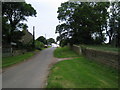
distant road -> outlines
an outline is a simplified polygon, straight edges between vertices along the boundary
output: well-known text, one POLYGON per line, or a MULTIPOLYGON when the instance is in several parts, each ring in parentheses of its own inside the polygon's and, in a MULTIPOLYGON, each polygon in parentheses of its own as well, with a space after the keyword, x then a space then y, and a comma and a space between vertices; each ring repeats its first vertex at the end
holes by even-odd
POLYGON ((14 66, 7 69, 5 71, 2 75, 3 80, 2 83, 2 87, 5 88, 42 88, 44 86, 46 78, 48 74, 49 65, 52 63, 53 56, 53 52, 55 48, 50 48, 46 49, 40 52, 36 55, 31 58, 27 61, 26 61, 14 66))

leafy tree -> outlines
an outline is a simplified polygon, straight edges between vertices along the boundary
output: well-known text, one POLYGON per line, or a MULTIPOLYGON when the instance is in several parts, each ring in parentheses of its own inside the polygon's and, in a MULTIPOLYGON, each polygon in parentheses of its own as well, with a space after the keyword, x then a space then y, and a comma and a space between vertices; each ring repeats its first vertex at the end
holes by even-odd
MULTIPOLYGON (((15 35, 14 37, 15 34, 13 34, 17 32, 16 31, 18 31, 22 23, 20 22, 23 21, 27 20, 26 17, 33 16, 37 15, 36 14, 36 11, 31 5, 24 2, 3 2, 2 5, 2 10, 3 24, 2 23, 3 27, 3 35, 6 34, 6 38, 7 37, 9 38, 9 42, 8 43, 12 42, 16 39, 14 39, 15 35), (9 28, 5 28, 8 26, 9 26, 9 28)), ((20 31, 18 32, 19 34, 20 32, 20 31)))
POLYGON ((53 38, 49 38, 48 40, 47 38, 47 42, 50 46, 52 43, 55 43, 55 40, 53 38))
POLYGON ((41 36, 36 39, 37 40, 43 43, 43 44, 47 44, 47 41, 45 37, 41 36))
POLYGON ((120 29, 120 2, 112 2, 110 6, 111 6, 110 9, 109 22, 109 27, 106 31, 109 38, 109 44, 116 46, 119 46, 120 44, 119 45, 120 37, 119 39, 120 35, 119 37, 120 29))
POLYGON ((56 32, 54 33, 59 33, 59 38, 58 36, 57 41, 61 41, 61 40, 69 38, 71 35, 71 31, 69 30, 70 28, 68 27, 70 26, 65 23, 62 24, 57 26, 56 27, 56 32), (69 31, 70 31, 70 32, 69 33, 69 31))
POLYGON ((35 47, 40 50, 44 47, 44 44, 41 42, 37 40, 35 42, 35 47))
POLYGON ((3 44, 7 42, 9 42, 10 36, 10 26, 7 22, 7 18, 3 17, 2 20, 2 42, 3 44))
POLYGON ((66 2, 61 4, 61 7, 58 8, 58 19, 62 22, 64 21, 64 23, 61 23, 61 24, 56 27, 56 33, 59 33, 59 37, 57 39, 61 41, 64 39, 65 39, 70 42, 68 43, 77 44, 91 44, 96 41, 93 39, 99 40, 100 45, 104 40, 104 35, 103 33, 104 29, 104 25, 106 21, 107 17, 107 10, 109 6, 109 3, 103 3, 97 2, 99 3, 91 2, 76 2, 78 3, 72 2, 66 2))
POLYGON ((117 19, 117 23, 116 36, 116 47, 120 47, 120 0, 117 5, 118 6, 117 10, 118 10, 117 14, 117 18, 116 21, 117 19))
POLYGON ((60 46, 63 47, 67 45, 69 43, 67 42, 71 42, 69 40, 71 39, 66 38, 68 39, 62 39, 60 42, 60 46))

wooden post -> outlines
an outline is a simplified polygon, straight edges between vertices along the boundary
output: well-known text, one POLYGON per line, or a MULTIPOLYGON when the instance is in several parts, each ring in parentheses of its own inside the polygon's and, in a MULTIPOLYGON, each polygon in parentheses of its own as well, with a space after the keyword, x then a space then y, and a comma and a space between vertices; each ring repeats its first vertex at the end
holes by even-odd
POLYGON ((34 29, 35 31, 35 26, 33 26, 33 48, 35 48, 35 32, 34 29))

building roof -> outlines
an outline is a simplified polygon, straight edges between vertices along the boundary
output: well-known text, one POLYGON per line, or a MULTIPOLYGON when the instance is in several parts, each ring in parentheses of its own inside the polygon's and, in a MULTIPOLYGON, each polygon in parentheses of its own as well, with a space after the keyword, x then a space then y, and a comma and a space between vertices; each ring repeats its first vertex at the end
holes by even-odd
POLYGON ((23 31, 25 34, 20 41, 25 44, 26 44, 30 43, 33 39, 33 35, 27 30, 23 30, 23 31))

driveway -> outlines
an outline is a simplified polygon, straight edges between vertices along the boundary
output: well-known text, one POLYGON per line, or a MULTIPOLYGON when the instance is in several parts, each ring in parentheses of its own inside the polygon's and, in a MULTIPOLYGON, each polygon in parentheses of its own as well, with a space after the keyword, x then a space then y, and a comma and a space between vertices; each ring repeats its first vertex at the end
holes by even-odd
POLYGON ((45 84, 46 79, 49 72, 49 66, 52 62, 53 58, 53 52, 55 48, 49 48, 47 49, 46 49, 42 51, 41 51, 34 56, 28 60, 19 64, 9 68, 4 71, 6 72, 3 72, 2 77, 3 81, 2 79, 2 87, 5 88, 43 88, 45 84))

